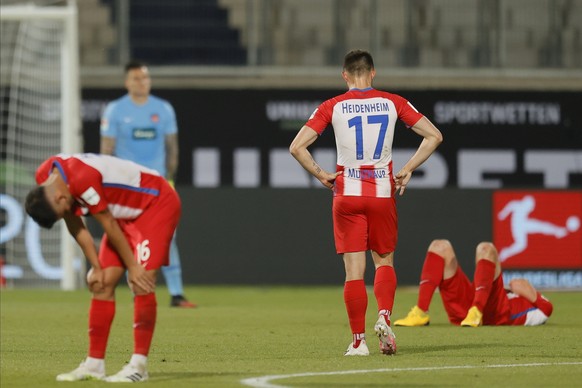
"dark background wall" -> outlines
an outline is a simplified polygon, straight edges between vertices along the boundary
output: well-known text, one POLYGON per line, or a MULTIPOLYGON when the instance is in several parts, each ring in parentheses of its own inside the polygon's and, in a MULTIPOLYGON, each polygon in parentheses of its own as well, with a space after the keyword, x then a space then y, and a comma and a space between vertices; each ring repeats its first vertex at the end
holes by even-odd
MULTIPOLYGON (((225 90, 184 89, 155 89, 153 93, 170 101, 176 110, 180 132, 180 165, 177 184, 183 203, 183 212, 178 237, 185 283, 194 284, 339 284, 344 278, 343 262, 334 249, 331 210, 332 195, 314 180, 308 181, 305 173, 287 151, 290 142, 320 102, 345 90, 249 89, 225 90), (258 158, 253 170, 240 167, 235 157, 237 150, 251 150, 258 158), (216 151, 220 161, 214 166, 203 158, 196 161, 194 155, 201 149, 216 151), (199 183, 195 177, 210 170, 215 178, 212 188, 199 183), (236 175, 241 171, 257 177, 249 187, 236 182, 236 175)), ((580 92, 563 92, 471 90, 405 90, 398 93, 408 99, 443 132, 445 141, 427 163, 417 172, 404 196, 397 198, 399 217, 399 240, 395 256, 395 264, 400 284, 417 284, 427 246, 434 238, 447 238, 453 242, 463 268, 470 276, 474 268, 474 248, 478 242, 492 239, 492 195, 494 189, 580 189, 582 185, 582 115, 579 108, 580 92)), ((106 103, 126 93, 121 88, 83 89, 83 133, 86 152, 99 152, 99 118, 106 103)), ((420 142, 419 137, 398 122, 394 140, 395 170, 399 169, 398 151, 408 158, 420 142)), ((312 147, 313 152, 335 150, 333 131, 328 129, 312 147)), ((369 258, 367 281, 372 279, 373 265, 369 258)))
MULTIPOLYGON (((572 92, 441 90, 390 90, 408 99, 442 131, 445 140, 430 164, 437 162, 437 179, 427 182, 430 187, 495 188, 482 182, 487 181, 500 187, 550 187, 555 188, 582 187, 582 165, 577 158, 582 148, 582 115, 579 108, 582 92, 572 92), (542 165, 554 170, 551 174, 530 160, 541 157, 549 158, 542 165), (565 179, 552 182, 563 174, 567 175, 565 179)), ((328 90, 262 89, 229 90, 197 89, 154 89, 153 93, 171 102, 176 112, 179 127, 180 149, 180 166, 176 183, 198 185, 193 178, 200 170, 192 158, 198 149, 212 149, 219 153, 219 164, 215 177, 219 187, 236 187, 235 171, 236 167, 235 152, 242 149, 256 151, 259 158, 257 169, 258 181, 253 187, 265 187, 273 184, 272 177, 277 175, 277 181, 288 182, 288 187, 298 187, 291 176, 279 178, 300 166, 287 154, 289 160, 282 165, 274 162, 272 153, 277 150, 285 151, 298 131, 321 102, 345 91, 345 89, 328 90)), ((83 135, 86 152, 99 152, 99 120, 101 112, 107 102, 119 97, 125 93, 121 87, 117 89, 83 89, 83 135)), ((394 150, 415 150, 420 141, 418 136, 398 122, 395 129, 394 150)), ((335 141, 332 130, 328 128, 313 146, 311 150, 335 150, 335 141)), ((421 176, 420 170, 412 184, 416 184, 421 176)), ((395 160, 397 171, 401 161, 395 160)), ((210 168, 201 167, 206 174, 210 168)))
MULTIPOLYGON (((196 189, 180 186, 179 192, 183 202, 183 212, 178 234, 184 282, 195 284, 224 283, 247 284, 341 284, 344 278, 343 261, 334 251, 331 211, 332 192, 320 189, 247 189, 196 189)), ((478 242, 491 239, 491 190, 442 189, 438 190, 410 190, 397 199, 399 220, 399 239, 395 257, 395 265, 400 285, 417 284, 427 246, 433 238, 447 238, 453 242, 462 266, 469 275, 474 271, 474 247, 478 242)), ((366 279, 372 281, 373 263, 369 257, 366 279)))

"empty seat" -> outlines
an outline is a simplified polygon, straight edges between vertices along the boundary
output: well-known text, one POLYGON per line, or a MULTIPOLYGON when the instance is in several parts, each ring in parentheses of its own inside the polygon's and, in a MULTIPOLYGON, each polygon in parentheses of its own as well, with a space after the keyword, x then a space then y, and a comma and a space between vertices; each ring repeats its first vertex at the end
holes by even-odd
POLYGON ((228 11, 219 6, 217 0, 198 0, 194 1, 182 0, 141 0, 131 2, 130 11, 130 28, 131 56, 157 65, 172 64, 208 65, 213 64, 240 65, 246 63, 246 49, 242 46, 239 32, 228 24, 228 11))

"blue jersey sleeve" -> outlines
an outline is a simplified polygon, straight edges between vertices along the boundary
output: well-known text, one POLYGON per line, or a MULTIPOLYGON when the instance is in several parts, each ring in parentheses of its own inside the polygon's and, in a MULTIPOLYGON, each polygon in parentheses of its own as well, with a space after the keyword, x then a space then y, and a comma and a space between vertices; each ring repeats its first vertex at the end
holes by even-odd
POLYGON ((116 110, 117 102, 110 102, 106 107, 102 116, 100 126, 100 132, 101 136, 108 137, 117 137, 117 131, 116 116, 116 110))
POLYGON ((164 134, 169 135, 174 134, 178 132, 177 122, 175 112, 173 108, 170 103, 164 101, 162 105, 167 115, 165 119, 167 120, 164 124, 164 134))

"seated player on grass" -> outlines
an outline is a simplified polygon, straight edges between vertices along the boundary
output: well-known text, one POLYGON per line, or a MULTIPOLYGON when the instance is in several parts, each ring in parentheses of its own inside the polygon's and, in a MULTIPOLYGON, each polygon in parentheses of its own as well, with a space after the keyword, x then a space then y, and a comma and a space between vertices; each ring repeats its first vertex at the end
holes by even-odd
POLYGON ((417 305, 412 308, 406 317, 395 321, 395 326, 424 326, 429 324, 429 307, 433 294, 438 286, 445 309, 452 324, 470 327, 477 327, 483 325, 519 325, 532 326, 544 324, 552 313, 553 307, 550 301, 543 296, 525 279, 513 279, 509 284, 509 289, 504 288, 501 268, 497 250, 491 242, 481 242, 476 247, 476 267, 473 282, 470 282, 458 263, 452 244, 447 240, 433 240, 429 246, 422 269, 417 305))

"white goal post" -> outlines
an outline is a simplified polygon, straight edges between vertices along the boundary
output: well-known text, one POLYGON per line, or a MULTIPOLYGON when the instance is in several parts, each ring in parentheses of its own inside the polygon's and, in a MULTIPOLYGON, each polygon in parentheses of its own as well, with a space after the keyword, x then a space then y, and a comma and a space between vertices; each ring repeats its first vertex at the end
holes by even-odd
POLYGON ((2 275, 9 286, 24 287, 59 287, 64 290, 72 290, 78 286, 79 267, 74 265, 78 251, 74 242, 61 221, 49 231, 41 230, 23 213, 24 198, 34 183, 33 177, 36 167, 49 156, 58 153, 82 152, 82 139, 80 111, 78 28, 77 5, 75 0, 66 0, 62 6, 16 5, 0 5, 1 47, 0 91, 1 148, 0 152, 1 174, 0 179, 3 215, 0 255, 4 256, 2 275))

